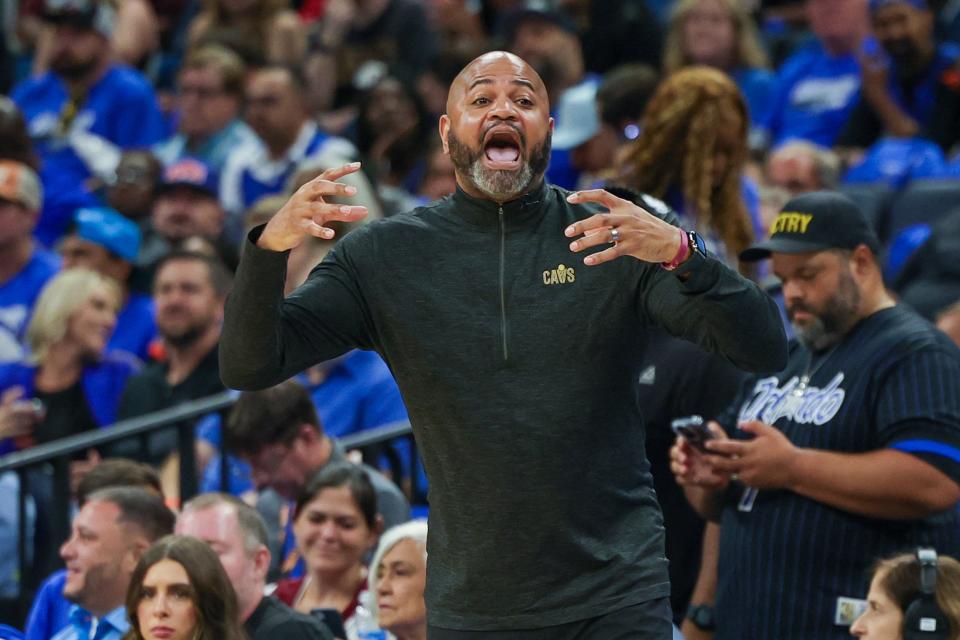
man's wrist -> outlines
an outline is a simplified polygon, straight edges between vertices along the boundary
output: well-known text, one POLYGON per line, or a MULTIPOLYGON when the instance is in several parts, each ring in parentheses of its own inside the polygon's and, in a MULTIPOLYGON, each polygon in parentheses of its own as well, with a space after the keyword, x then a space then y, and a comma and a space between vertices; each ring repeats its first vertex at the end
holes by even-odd
POLYGON ((668 271, 672 271, 685 262, 691 254, 690 239, 686 232, 682 229, 678 228, 676 230, 679 236, 679 243, 676 252, 671 260, 666 262, 662 262, 661 266, 668 271))
POLYGON ((707 604, 697 604, 691 603, 688 607, 685 615, 685 619, 690 621, 698 628, 705 631, 710 631, 714 630, 716 625, 715 616, 715 611, 713 605, 707 604))

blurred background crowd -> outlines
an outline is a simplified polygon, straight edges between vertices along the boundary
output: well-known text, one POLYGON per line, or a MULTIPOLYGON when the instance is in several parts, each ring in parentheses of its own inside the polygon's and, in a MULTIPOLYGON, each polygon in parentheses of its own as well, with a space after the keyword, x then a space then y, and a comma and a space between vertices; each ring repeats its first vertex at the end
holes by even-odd
MULTIPOLYGON (((709 250, 777 294, 777 281, 762 267, 737 261, 740 251, 765 236, 783 203, 803 192, 835 188, 855 198, 881 238, 885 284, 900 298, 960 342, 960 1, 949 0, 6 0, 0 4, 0 443, 0 455, 23 451, 223 392, 216 355, 224 304, 245 234, 274 214, 293 191, 325 169, 360 160, 363 170, 346 178, 371 214, 360 225, 443 198, 456 189, 453 167, 435 132, 451 81, 465 64, 484 51, 504 49, 522 56, 543 76, 555 121, 547 181, 571 189, 600 186, 649 194, 665 202, 708 241, 709 250)), ((427 482, 408 436, 363 449, 368 484, 349 475, 321 478, 316 472, 357 457, 338 443, 344 437, 407 420, 403 402, 385 362, 375 353, 357 351, 309 369, 294 381, 263 392, 240 394, 232 408, 197 420, 192 454, 200 492, 221 491, 241 499, 201 502, 194 514, 220 509, 239 520, 246 504, 266 523, 261 545, 269 551, 262 581, 281 579, 275 595, 296 610, 333 609, 348 623, 363 609, 361 591, 381 592, 365 568, 384 528, 428 513, 427 482), (335 562, 316 549, 321 520, 336 511, 348 522, 335 562)), ((22 629, 33 597, 56 589, 43 582, 61 563, 49 518, 59 487, 50 464, 0 474, 0 619, 22 629)), ((699 569, 702 522, 687 505, 668 468, 671 404, 685 380, 665 374, 639 383, 648 404, 648 454, 666 518, 677 623, 682 622, 699 569)), ((182 506, 176 431, 164 430, 70 454, 66 477, 78 511, 85 480, 102 487, 145 483, 176 509, 182 506)), ((331 244, 315 238, 292 251, 286 277, 287 292, 300 285, 331 244)), ((36 622, 34 638, 54 637, 68 615, 49 604, 49 625, 36 622)), ((651 364, 691 360, 666 341, 651 352, 651 364)), ((718 411, 734 391, 716 384, 701 408, 718 411)), ((709 363, 704 379, 737 381, 709 363)), ((65 544, 59 555, 69 565, 72 552, 65 544)))

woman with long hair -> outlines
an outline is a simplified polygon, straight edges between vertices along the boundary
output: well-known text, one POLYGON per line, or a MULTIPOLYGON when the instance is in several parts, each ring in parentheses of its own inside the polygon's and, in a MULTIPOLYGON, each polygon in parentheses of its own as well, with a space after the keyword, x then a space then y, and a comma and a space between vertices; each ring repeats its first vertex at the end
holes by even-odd
POLYGON ((665 201, 680 215, 683 225, 697 230, 706 240, 710 251, 736 268, 739 253, 753 242, 759 228, 759 211, 748 211, 745 189, 755 197, 755 187, 745 181, 743 172, 748 155, 747 140, 748 117, 744 99, 733 81, 722 72, 708 67, 690 67, 677 72, 663 81, 648 104, 642 122, 642 131, 636 140, 623 151, 616 168, 617 181, 634 190, 652 195, 665 201))
POLYGON ((770 71, 768 56, 762 44, 755 24, 741 0, 680 0, 673 11, 668 28, 663 60, 664 74, 671 74, 690 66, 701 65, 713 67, 730 75, 747 100, 752 127, 761 127, 766 121, 776 85, 776 74, 770 71))
POLYGON ((383 527, 382 520, 377 511, 376 493, 366 472, 350 462, 336 462, 325 466, 305 487, 296 502, 293 527, 298 549, 306 568, 304 577, 279 581, 274 595, 288 606, 305 613, 318 609, 336 609, 340 614, 350 640, 356 637, 354 615, 358 606, 360 593, 368 588, 367 569, 364 563, 365 556, 374 546, 383 527))
POLYGON ((217 555, 207 543, 189 536, 171 535, 160 539, 144 553, 133 572, 126 596, 126 609, 131 627, 123 640, 248 640, 240 624, 235 592, 217 555))

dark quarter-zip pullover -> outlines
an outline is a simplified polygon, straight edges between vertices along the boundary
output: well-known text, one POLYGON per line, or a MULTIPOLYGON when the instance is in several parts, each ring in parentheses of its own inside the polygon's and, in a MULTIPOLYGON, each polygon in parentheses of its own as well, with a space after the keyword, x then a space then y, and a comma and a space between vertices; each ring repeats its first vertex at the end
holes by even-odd
MULTIPOLYGON (((669 594, 662 523, 645 457, 643 420, 635 389, 649 325, 657 325, 723 355, 744 370, 774 372, 786 363, 786 340, 775 303, 753 284, 714 258, 695 255, 674 272, 628 257, 588 268, 570 248, 564 228, 599 211, 597 207, 567 203, 565 190, 544 185, 503 206, 458 192, 434 204, 367 225, 343 238, 298 290, 283 299, 286 254, 257 248, 255 230, 245 248, 227 310, 221 345, 221 374, 228 387, 255 389, 276 384, 311 365, 355 347, 377 350, 391 367, 405 400, 430 483, 427 601, 429 624, 452 629, 515 629, 544 627, 596 616, 669 594)), ((675 215, 660 211, 673 224, 675 215)))

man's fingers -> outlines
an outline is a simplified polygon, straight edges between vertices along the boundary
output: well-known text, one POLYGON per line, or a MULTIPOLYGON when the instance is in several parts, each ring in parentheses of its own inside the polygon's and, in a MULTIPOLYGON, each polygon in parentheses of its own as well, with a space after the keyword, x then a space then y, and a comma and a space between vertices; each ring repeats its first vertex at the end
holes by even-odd
POLYGON ((728 456, 743 456, 749 446, 749 442, 729 439, 712 439, 705 442, 705 447, 711 452, 719 455, 728 456))
POLYGON ((312 181, 308 183, 309 187, 306 194, 309 199, 314 200, 330 197, 343 196, 347 197, 356 195, 357 191, 356 187, 345 183, 325 180, 319 181, 312 181))
POLYGON ((584 258, 584 263, 589 266, 592 266, 611 261, 626 253, 621 248, 623 244, 610 246, 606 249, 590 255, 584 258))
POLYGON ((567 237, 573 237, 603 228, 610 228, 612 222, 610 214, 596 214, 588 218, 579 221, 569 226, 564 232, 567 237))
POLYGON ((583 237, 575 240, 569 244, 571 251, 578 252, 594 246, 609 244, 613 242, 612 228, 601 227, 600 228, 588 230, 583 237))
POLYGON ((326 221, 334 220, 348 222, 361 219, 367 215, 368 211, 365 206, 355 205, 325 205, 333 208, 319 214, 314 214, 314 220, 320 215, 326 221))
POLYGON ((24 389, 20 386, 14 386, 5 390, 0 397, 0 405, 8 405, 20 399, 24 394, 24 389))
POLYGON ((611 209, 625 202, 625 201, 603 189, 593 189, 589 190, 580 191, 570 194, 567 198, 568 202, 576 204, 587 202, 592 202, 600 204, 611 209))
POLYGON ((335 181, 344 176, 359 170, 361 166, 361 162, 354 162, 342 166, 328 169, 323 172, 311 182, 322 181, 335 181))

